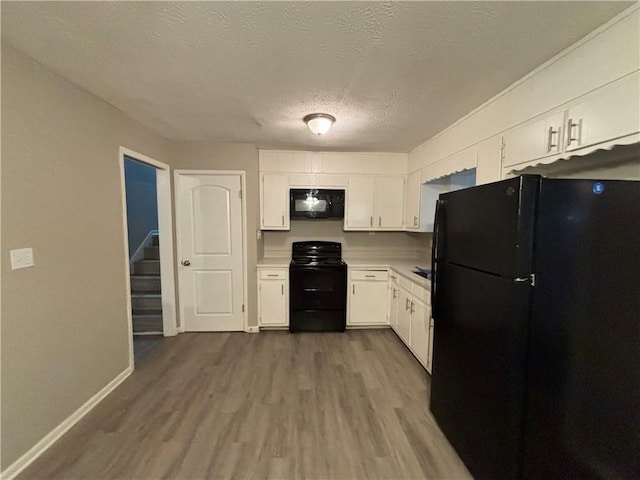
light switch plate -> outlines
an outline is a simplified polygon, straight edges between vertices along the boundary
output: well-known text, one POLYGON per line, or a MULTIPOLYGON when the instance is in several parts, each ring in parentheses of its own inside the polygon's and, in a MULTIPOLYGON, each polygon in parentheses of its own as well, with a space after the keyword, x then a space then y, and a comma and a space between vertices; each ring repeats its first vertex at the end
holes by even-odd
POLYGON ((33 267, 34 265, 33 251, 32 248, 24 248, 22 249, 15 249, 10 251, 11 259, 11 266, 13 270, 24 268, 33 267))

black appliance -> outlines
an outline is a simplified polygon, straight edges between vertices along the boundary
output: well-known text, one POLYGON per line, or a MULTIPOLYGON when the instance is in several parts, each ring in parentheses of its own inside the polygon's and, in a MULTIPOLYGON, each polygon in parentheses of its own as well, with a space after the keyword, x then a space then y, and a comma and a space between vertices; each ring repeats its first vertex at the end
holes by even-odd
POLYGON ((341 257, 341 244, 336 242, 316 241, 305 241, 292 243, 292 260, 290 264, 290 328, 290 332, 301 331, 344 331, 346 326, 347 280, 347 266, 341 257))
POLYGON ((290 189, 290 216, 292 219, 301 218, 313 219, 314 218, 344 218, 345 190, 311 189, 290 189))
POLYGON ((436 211, 433 253, 432 305, 435 325, 431 412, 475 478, 580 479, 627 479, 639 477, 640 421, 640 182, 550 179, 527 175, 498 182, 440 195, 436 211))

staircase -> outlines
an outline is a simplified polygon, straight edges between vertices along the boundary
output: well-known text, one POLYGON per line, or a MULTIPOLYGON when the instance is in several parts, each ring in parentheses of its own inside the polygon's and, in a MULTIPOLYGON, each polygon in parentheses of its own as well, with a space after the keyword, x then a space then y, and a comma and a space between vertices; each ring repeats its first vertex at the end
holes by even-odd
POLYGON ((142 259, 134 261, 130 278, 132 307, 133 329, 134 335, 140 335, 163 334, 160 270, 159 249, 159 236, 153 235, 151 246, 144 247, 144 254, 142 259))

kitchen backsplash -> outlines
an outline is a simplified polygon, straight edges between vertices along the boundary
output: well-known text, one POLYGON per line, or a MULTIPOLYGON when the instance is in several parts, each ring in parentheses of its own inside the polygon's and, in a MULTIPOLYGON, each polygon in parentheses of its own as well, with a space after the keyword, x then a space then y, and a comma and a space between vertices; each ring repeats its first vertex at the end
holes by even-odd
POLYGON ((388 232, 355 232, 343 230, 343 220, 292 220, 290 231, 263 231, 265 257, 275 257, 290 256, 292 242, 310 240, 336 241, 342 243, 343 255, 352 257, 397 258, 412 258, 417 257, 426 259, 430 257, 432 233, 388 232))

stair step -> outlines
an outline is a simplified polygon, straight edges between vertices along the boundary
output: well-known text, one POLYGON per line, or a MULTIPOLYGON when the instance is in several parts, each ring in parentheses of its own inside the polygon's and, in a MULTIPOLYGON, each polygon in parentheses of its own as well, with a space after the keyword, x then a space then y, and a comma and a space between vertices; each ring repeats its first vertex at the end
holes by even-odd
POLYGON ((131 291, 135 293, 136 292, 144 292, 155 293, 160 294, 161 290, 161 277, 156 275, 133 275, 130 277, 131 283, 131 291))
POLYGON ((152 242, 152 246, 159 246, 159 236, 157 235, 152 235, 152 239, 151 237, 152 242))
POLYGON ((160 259, 159 246, 153 246, 149 247, 145 247, 144 250, 144 260, 149 259, 158 260, 160 259))
POLYGON ((133 320, 133 330, 134 334, 139 333, 162 332, 163 330, 162 314, 155 313, 153 314, 134 314, 132 318, 133 320))
POLYGON ((135 312, 146 311, 144 312, 153 311, 161 311, 162 307, 162 298, 160 294, 136 293, 131 295, 132 306, 132 310, 135 312))
POLYGON ((156 274, 160 274, 160 264, 159 260, 138 260, 134 262, 134 274, 138 275, 139 274, 143 275, 156 274))

